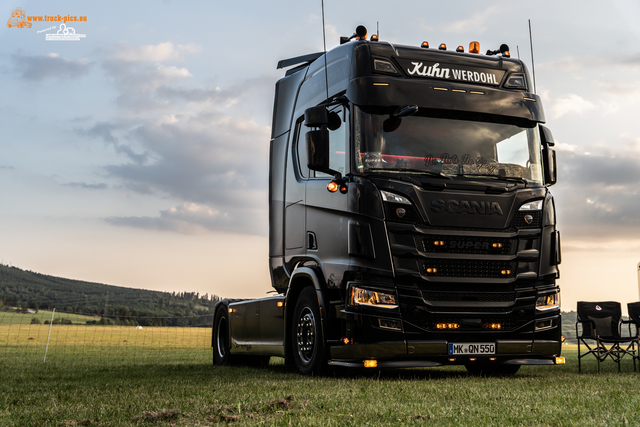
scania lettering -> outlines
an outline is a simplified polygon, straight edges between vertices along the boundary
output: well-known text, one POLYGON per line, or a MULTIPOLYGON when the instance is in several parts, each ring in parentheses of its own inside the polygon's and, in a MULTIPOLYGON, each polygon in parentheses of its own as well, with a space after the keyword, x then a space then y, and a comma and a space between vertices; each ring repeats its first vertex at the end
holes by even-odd
POLYGON ((485 214, 496 214, 503 215, 500 205, 496 202, 482 202, 461 200, 463 201, 449 200, 445 201, 441 199, 431 201, 432 211, 439 213, 444 212, 454 213, 485 214))
POLYGON ((545 123, 541 99, 534 92, 526 65, 510 56, 507 45, 483 55, 477 42, 471 42, 469 51, 428 48, 428 43, 413 47, 367 39, 365 27, 358 27, 354 36, 341 38, 341 44, 331 50, 279 61, 278 68, 288 70, 276 84, 269 161, 269 265, 274 295, 262 299, 220 301, 215 311, 212 343, 215 363, 263 362, 272 356, 282 357, 304 374, 318 374, 331 367, 389 368, 464 365, 472 373, 514 374, 521 365, 562 364, 559 274, 560 244, 553 198, 549 190, 556 181, 556 160, 553 137, 545 123))

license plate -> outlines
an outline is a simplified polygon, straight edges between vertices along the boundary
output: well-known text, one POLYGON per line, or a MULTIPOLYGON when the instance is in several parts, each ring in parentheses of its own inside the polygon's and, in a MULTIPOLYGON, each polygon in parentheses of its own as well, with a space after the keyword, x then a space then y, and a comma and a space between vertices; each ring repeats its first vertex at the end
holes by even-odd
POLYGON ((448 352, 449 355, 490 355, 495 354, 495 343, 449 343, 448 352))

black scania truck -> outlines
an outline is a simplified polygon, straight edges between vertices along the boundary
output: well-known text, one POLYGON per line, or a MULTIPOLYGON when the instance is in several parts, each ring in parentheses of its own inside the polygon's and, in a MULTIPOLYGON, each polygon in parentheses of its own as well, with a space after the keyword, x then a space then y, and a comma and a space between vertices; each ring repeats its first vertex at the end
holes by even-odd
POLYGON ((361 27, 332 50, 280 61, 277 68, 289 68, 276 85, 270 152, 269 201, 269 260, 274 295, 256 300, 222 300, 214 315, 212 346, 215 364, 283 357, 303 374, 319 373, 331 366, 370 368, 425 367, 463 364, 471 373, 512 374, 524 365, 563 364, 559 286, 560 243, 553 198, 548 188, 556 182, 556 160, 552 133, 543 125, 545 118, 540 98, 533 91, 529 73, 522 60, 511 58, 506 45, 481 55, 478 42, 472 42, 468 52, 440 47, 398 45, 367 38, 365 27, 361 27))

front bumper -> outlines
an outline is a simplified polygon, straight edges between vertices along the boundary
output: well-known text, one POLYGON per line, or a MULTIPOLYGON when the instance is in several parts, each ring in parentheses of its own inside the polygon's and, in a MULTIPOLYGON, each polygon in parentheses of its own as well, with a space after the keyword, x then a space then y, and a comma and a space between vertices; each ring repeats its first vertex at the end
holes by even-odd
POLYGON ((347 345, 330 346, 330 359, 328 363, 334 366, 365 367, 365 361, 375 360, 377 368, 424 367, 431 367, 449 365, 488 364, 539 365, 551 365, 564 363, 559 357, 561 346, 560 341, 546 340, 523 341, 509 340, 497 340, 495 354, 489 355, 448 355, 449 341, 414 341, 409 345, 405 342, 356 343, 347 345))

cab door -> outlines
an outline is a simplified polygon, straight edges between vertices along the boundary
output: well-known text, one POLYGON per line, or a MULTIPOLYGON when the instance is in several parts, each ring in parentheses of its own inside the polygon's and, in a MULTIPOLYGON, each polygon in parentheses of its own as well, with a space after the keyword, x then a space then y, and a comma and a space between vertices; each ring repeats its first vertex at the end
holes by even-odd
MULTIPOLYGON (((335 177, 325 173, 309 170, 306 166, 306 162, 301 162, 301 169, 307 180, 306 191, 306 239, 305 243, 307 256, 317 259, 322 268, 329 287, 337 286, 341 283, 343 275, 349 264, 348 247, 348 213, 347 194, 343 194, 339 191, 333 192, 328 191, 327 186, 335 177)), ((344 176, 349 170, 349 111, 344 105, 329 107, 329 114, 340 119, 338 128, 336 119, 330 131, 330 168, 339 172, 344 176)), ((306 148, 304 144, 304 138, 300 138, 298 149, 299 159, 306 159, 306 148)))

